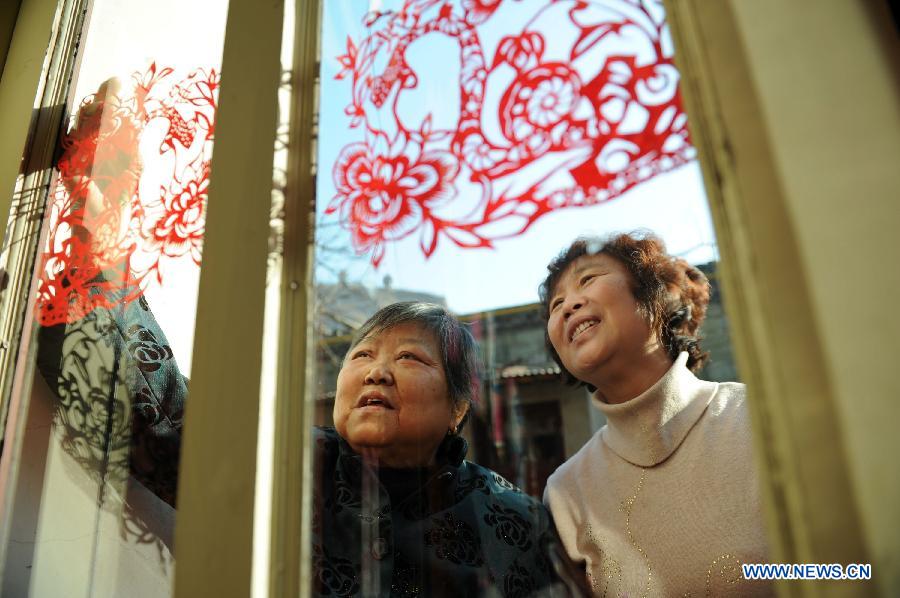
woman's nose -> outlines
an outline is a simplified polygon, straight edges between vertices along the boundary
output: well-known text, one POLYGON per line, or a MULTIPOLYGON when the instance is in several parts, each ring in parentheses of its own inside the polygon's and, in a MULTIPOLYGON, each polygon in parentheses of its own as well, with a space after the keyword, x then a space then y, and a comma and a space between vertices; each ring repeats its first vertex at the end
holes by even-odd
POLYGON ((583 307, 584 303, 583 299, 579 297, 575 297, 570 300, 566 300, 563 306, 563 313, 564 319, 567 319, 582 307, 583 307))
POLYGON ((393 377, 389 367, 379 361, 372 364, 367 373, 364 382, 367 384, 386 384, 388 385, 393 383, 393 377))

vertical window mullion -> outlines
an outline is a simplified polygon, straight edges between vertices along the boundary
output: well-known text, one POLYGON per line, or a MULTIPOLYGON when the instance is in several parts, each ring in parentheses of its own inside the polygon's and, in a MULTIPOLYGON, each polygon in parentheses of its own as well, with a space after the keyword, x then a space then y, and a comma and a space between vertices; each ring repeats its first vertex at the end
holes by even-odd
POLYGON ((248 595, 250 591, 254 489, 266 264, 272 182, 272 165, 276 126, 276 99, 280 76, 279 58, 283 9, 281 1, 260 3, 253 0, 230 0, 222 65, 222 83, 216 123, 216 143, 211 164, 210 203, 204 247, 204 265, 201 275, 189 405, 187 409, 178 500, 176 596, 221 595, 248 595))
POLYGON ((313 417, 314 356, 311 311, 314 296, 312 288, 312 261, 315 213, 318 79, 320 51, 321 1, 295 2, 295 19, 292 81, 293 85, 285 210, 279 351, 279 379, 276 392, 275 421, 271 556, 269 592, 271 596, 308 594, 311 542, 307 523, 311 521, 312 459, 309 434, 313 417))

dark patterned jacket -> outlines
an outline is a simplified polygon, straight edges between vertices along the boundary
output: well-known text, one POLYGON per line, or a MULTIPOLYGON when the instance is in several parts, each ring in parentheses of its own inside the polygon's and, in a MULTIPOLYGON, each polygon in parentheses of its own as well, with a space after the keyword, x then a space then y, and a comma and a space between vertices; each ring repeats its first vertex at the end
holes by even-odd
POLYGON ((104 299, 115 307, 97 307, 72 322, 39 328, 37 365, 51 391, 58 398, 56 422, 63 435, 62 447, 91 474, 107 480, 124 480, 130 474, 165 502, 175 506, 183 414, 187 395, 187 381, 181 374, 167 340, 143 295, 136 301, 120 302, 125 290, 104 289, 104 299))
POLYGON ((438 466, 427 470, 379 470, 366 464, 332 428, 316 428, 315 435, 317 467, 313 535, 315 596, 425 596, 569 596, 569 591, 559 579, 566 577, 559 540, 544 506, 489 469, 463 460, 467 449, 465 440, 457 436, 448 437, 438 450, 438 466))

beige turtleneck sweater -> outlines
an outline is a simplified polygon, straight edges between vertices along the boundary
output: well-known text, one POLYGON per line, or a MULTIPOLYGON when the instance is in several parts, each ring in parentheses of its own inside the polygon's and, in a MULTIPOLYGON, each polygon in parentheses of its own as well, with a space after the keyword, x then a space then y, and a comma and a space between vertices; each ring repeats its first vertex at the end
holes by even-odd
POLYGON ((765 596, 775 594, 770 582, 742 580, 740 563, 767 562, 767 547, 751 444, 750 424, 745 402, 745 386, 738 383, 718 383, 699 380, 686 368, 687 354, 682 353, 667 373, 643 394, 622 404, 609 405, 594 398, 594 403, 606 416, 608 423, 549 478, 544 499, 552 514, 567 552, 577 563, 583 563, 596 596, 765 596))

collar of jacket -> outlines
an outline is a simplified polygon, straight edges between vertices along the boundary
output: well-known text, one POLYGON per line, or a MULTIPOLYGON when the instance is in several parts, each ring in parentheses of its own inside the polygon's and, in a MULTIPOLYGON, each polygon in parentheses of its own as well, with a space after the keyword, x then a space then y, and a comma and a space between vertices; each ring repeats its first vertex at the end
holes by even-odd
MULTIPOLYGON (((468 449, 468 442, 456 433, 445 437, 436 451, 436 464, 428 469, 427 480, 419 492, 413 492, 394 508, 396 508, 411 502, 416 497, 427 502, 430 510, 437 510, 447 506, 448 500, 452 502, 454 493, 449 491, 455 487, 463 467, 463 461, 468 449)), ((358 491, 364 478, 378 480, 377 468, 365 464, 362 457, 353 451, 352 447, 338 434, 338 466, 348 483, 358 491)), ((410 475, 418 475, 419 470, 410 470, 410 475)))

